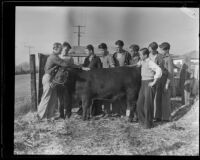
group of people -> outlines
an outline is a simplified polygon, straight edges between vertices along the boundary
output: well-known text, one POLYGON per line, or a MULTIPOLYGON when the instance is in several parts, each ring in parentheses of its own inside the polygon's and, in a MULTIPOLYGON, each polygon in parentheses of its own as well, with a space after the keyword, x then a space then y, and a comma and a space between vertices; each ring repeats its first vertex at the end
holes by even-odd
MULTIPOLYGON (((65 42, 63 44, 59 43, 54 43, 53 48, 53 52, 48 58, 45 67, 45 73, 42 80, 43 86, 43 94, 40 103, 38 107, 38 118, 42 119, 45 118, 49 119, 53 117, 55 119, 62 118, 65 116, 61 114, 57 117, 54 117, 55 113, 55 109, 58 104, 58 98, 60 103, 60 109, 63 110, 64 104, 64 95, 62 87, 53 87, 51 82, 52 78, 55 73, 58 65, 59 66, 77 67, 87 71, 97 68, 107 68, 123 66, 141 66, 141 72, 142 82, 137 103, 137 112, 134 117, 134 121, 139 121, 140 124, 146 128, 153 128, 153 121, 171 121, 171 105, 170 101, 171 93, 171 84, 173 77, 173 63, 171 55, 169 54, 170 48, 170 43, 164 42, 159 45, 155 42, 149 44, 148 48, 140 48, 138 44, 133 44, 129 47, 130 51, 123 50, 124 43, 121 39, 115 42, 116 47, 116 51, 114 54, 110 54, 108 50, 107 45, 104 43, 99 44, 98 48, 101 52, 103 56, 101 58, 97 56, 94 52, 94 47, 91 45, 87 45, 85 51, 87 55, 82 65, 75 65, 72 57, 68 54, 71 47, 69 43, 65 42), (158 53, 158 47, 161 50, 158 53)), ((107 115, 113 114, 126 115, 126 103, 125 99, 120 99, 112 103, 112 106, 109 102, 103 101, 94 101, 93 106, 94 110, 93 111, 94 116, 103 112, 107 115), (104 106, 102 110, 102 105, 104 106)))

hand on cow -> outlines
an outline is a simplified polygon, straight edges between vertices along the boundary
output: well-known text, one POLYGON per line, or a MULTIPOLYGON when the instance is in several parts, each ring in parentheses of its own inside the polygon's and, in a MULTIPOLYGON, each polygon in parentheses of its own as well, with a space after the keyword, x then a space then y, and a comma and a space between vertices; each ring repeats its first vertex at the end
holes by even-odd
POLYGON ((83 70, 87 71, 91 69, 87 67, 82 67, 82 71, 83 70))

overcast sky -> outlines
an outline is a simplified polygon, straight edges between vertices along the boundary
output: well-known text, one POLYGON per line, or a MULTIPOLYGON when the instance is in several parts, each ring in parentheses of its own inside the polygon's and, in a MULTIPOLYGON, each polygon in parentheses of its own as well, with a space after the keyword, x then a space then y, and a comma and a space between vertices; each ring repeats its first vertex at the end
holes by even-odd
MULTIPOLYGON (((67 41, 72 45, 77 45, 77 34, 72 33, 77 31, 77 28, 73 28, 74 25, 83 25, 87 27, 81 29, 83 33, 81 39, 81 45, 93 44, 96 47, 99 43, 104 42, 108 44, 108 46, 114 46, 115 41, 119 39, 123 40, 125 43, 125 47, 129 47, 131 44, 135 43, 143 47, 147 47, 149 43, 154 41, 159 44, 163 42, 169 42, 171 45, 171 54, 183 54, 192 50, 198 50, 199 46, 199 17, 195 16, 192 17, 190 13, 184 11, 179 8, 153 8, 105 7, 16 7, 16 49, 16 64, 18 64, 29 60, 28 55, 28 48, 24 47, 24 45, 29 45, 35 47, 31 49, 31 54, 44 53, 52 53, 52 46, 54 42, 60 42, 67 41)), ((36 60, 38 59, 36 55, 36 60)))

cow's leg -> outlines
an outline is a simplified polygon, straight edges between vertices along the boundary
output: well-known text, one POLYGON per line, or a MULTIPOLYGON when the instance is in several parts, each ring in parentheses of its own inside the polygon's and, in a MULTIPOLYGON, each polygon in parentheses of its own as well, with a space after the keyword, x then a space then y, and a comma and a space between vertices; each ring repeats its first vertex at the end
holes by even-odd
POLYGON ((82 110, 83 108, 82 119, 84 120, 88 119, 88 109, 90 108, 91 102, 90 98, 87 96, 83 96, 82 99, 82 110))
POLYGON ((127 90, 127 108, 130 109, 129 122, 132 122, 133 120, 134 114, 136 117, 136 91, 135 90, 130 88, 130 89, 127 90))

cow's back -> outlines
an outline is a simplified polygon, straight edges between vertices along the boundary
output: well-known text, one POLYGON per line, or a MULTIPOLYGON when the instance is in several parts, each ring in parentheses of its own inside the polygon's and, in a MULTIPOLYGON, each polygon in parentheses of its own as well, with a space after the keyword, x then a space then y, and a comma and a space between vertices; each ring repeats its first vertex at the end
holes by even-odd
POLYGON ((90 94, 93 96, 107 97, 112 96, 116 94, 124 93, 127 89, 132 87, 132 89, 138 90, 138 87, 140 87, 141 79, 140 69, 137 67, 117 67, 115 68, 110 68, 96 69, 89 71, 80 73, 79 76, 84 81, 77 81, 76 85, 76 89, 77 93, 82 94, 90 94))

